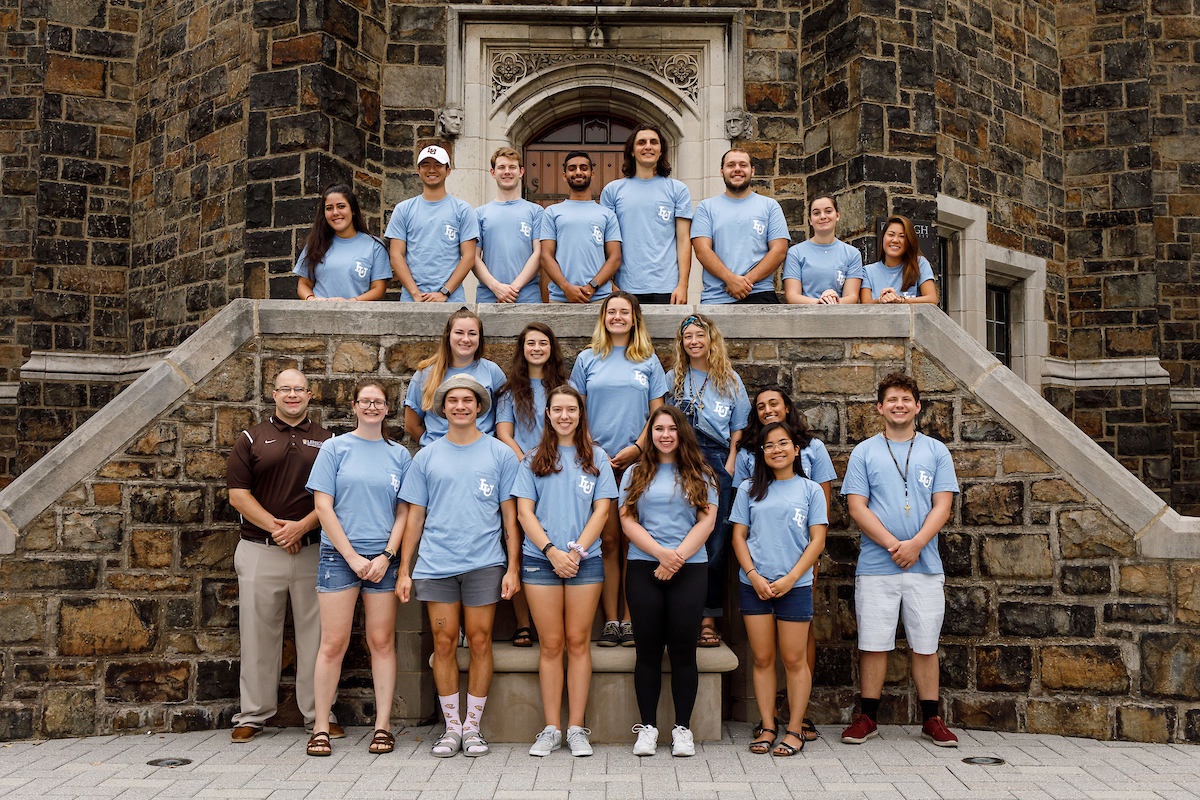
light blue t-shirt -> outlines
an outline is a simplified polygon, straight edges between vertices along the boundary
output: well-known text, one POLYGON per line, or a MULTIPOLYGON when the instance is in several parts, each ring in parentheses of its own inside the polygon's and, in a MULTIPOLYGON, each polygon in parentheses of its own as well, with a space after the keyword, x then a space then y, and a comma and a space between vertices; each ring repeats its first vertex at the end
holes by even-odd
MULTIPOLYGON (((837 479, 836 473, 827 449, 821 441, 811 437, 809 444, 800 451, 801 463, 807 478, 819 484, 837 479)), ((739 486, 744 481, 753 478, 755 455, 750 449, 740 448, 735 458, 735 468, 732 485, 739 486)))
MULTIPOLYGON (((338 297, 353 299, 367 292, 372 281, 390 279, 393 275, 387 250, 382 242, 361 231, 349 238, 334 236, 322 261, 316 267, 314 273, 313 293, 320 298, 338 297)), ((307 279, 310 273, 304 263, 307 250, 303 250, 292 272, 307 279)))
MULTIPOLYGON (((695 524, 700 510, 689 504, 681 486, 676 484, 675 464, 658 464, 658 471, 637 502, 638 522, 661 545, 669 550, 679 547, 695 524)), ((623 506, 629 494, 629 484, 637 467, 629 467, 621 481, 621 494, 619 505, 623 506)), ((659 561, 630 541, 629 546, 629 558, 635 561, 659 561)), ((708 551, 702 547, 686 559, 688 564, 708 564, 708 551)), ((708 485, 708 505, 717 506, 717 486, 708 485)))
POLYGON ((496 423, 506 422, 514 425, 514 438, 523 453, 527 453, 540 443, 544 428, 546 401, 545 390, 542 380, 530 378, 530 382, 533 398, 533 418, 530 425, 518 418, 511 392, 507 391, 497 399, 495 413, 496 423))
MULTIPOLYGON (((550 539, 560 551, 567 552, 569 542, 576 541, 592 514, 592 503, 598 499, 615 499, 618 495, 615 479, 607 454, 600 447, 593 447, 593 463, 599 470, 599 476, 592 476, 577 465, 575 447, 559 447, 559 472, 540 477, 535 475, 530 466, 532 454, 528 454, 522 463, 512 493, 514 497, 535 500, 535 515, 550 539)), ((545 555, 526 537, 523 546, 524 556, 545 560, 545 555)), ((598 537, 588 550, 588 557, 600 557, 601 543, 598 537)))
POLYGON ((426 509, 423 532, 418 547, 418 555, 413 574, 414 579, 444 578, 507 563, 502 545, 504 535, 500 504, 512 497, 512 489, 519 467, 518 459, 508 446, 490 436, 483 435, 470 445, 456 445, 444 437, 421 450, 414 459, 401 492, 401 499, 426 509))
POLYGON ((881 260, 864 267, 864 275, 862 288, 871 289, 873 299, 878 299, 883 290, 890 286, 901 296, 910 297, 919 297, 921 293, 921 285, 928 280, 936 280, 930 264, 923 256, 919 256, 919 280, 905 291, 901 291, 903 279, 903 265, 892 268, 885 265, 881 260))
MULTIPOLYGON (((909 457, 910 442, 891 442, 880 433, 858 444, 850 456, 840 492, 844 495, 854 494, 869 498, 867 505, 889 532, 899 540, 909 540, 915 536, 932 508, 932 494, 949 491, 957 494, 959 490, 951 455, 943 443, 918 432, 909 457), (908 460, 908 502, 911 511, 905 512, 905 482, 901 475, 908 460)), ((902 573, 885 548, 862 534, 856 575, 884 575, 902 573)), ((936 534, 922 549, 918 561, 909 569, 915 573, 943 574, 938 542, 936 534)))
POLYGON ((682 407, 690 403, 694 404, 697 394, 703 406, 699 414, 698 429, 709 437, 728 446, 732 433, 743 430, 747 425, 750 411, 750 402, 740 376, 735 372, 733 376, 736 382, 732 397, 718 391, 712 380, 705 382, 709 374, 690 367, 684 379, 682 397, 676 397, 673 393, 675 370, 664 374, 664 381, 669 390, 664 400, 677 407, 682 407))
POLYGON ((648 180, 630 177, 608 182, 602 192, 598 203, 615 211, 622 238, 622 264, 615 277, 617 285, 624 291, 635 294, 672 292, 679 283, 679 270, 677 254, 676 218, 691 219, 693 214, 690 192, 684 183, 668 177, 656 176, 648 180))
POLYGON ((609 355, 602 359, 590 348, 580 353, 574 364, 569 383, 586 398, 589 427, 593 440, 612 456, 633 443, 641 433, 649 416, 649 401, 664 397, 667 388, 659 358, 653 354, 642 362, 633 362, 626 359, 626 347, 614 347, 609 355))
MULTIPOLYGON (((424 410, 421 405, 425 381, 431 368, 427 367, 414 374, 408 385, 404 405, 412 410, 420 417, 425 428, 425 432, 421 437, 419 444, 424 447, 444 436, 448 430, 448 422, 432 409, 424 410)), ((479 382, 489 393, 492 398, 507 379, 502 369, 493 362, 486 359, 477 359, 468 367, 449 367, 446 371, 442 381, 458 374, 467 374, 479 382)), ((479 416, 476 421, 477 428, 482 432, 489 435, 494 434, 496 409, 494 401, 487 414, 479 416)))
MULTIPOLYGON (((611 210, 591 201, 566 200, 546 208, 542 219, 540 239, 555 242, 555 257, 564 277, 571 285, 582 286, 595 277, 605 263, 605 243, 611 241, 622 242, 622 235, 615 215, 611 210)), ((549 298, 564 303, 567 298, 562 289, 551 280, 549 287, 549 298)), ((592 302, 603 300, 613 291, 610 281, 603 284, 593 295, 592 302)))
MULTIPOLYGON (((373 557, 381 554, 388 542, 395 521, 397 504, 401 502, 400 493, 413 460, 406 448, 400 444, 365 440, 351 432, 325 440, 318 453, 306 485, 308 492, 323 492, 332 496, 334 512, 354 550, 361 555, 373 557)), ((322 530, 321 537, 323 545, 332 546, 327 534, 322 530)))
MULTIPOLYGON (((791 240, 780 204, 776 200, 752 192, 747 198, 733 199, 724 194, 702 200, 696 209, 691 231, 691 238, 711 238, 715 254, 728 269, 738 275, 745 275, 766 256, 771 241, 780 239, 791 240)), ((705 270, 703 276, 701 303, 732 303, 736 300, 726 292, 724 282, 705 270)), ((770 292, 775 288, 771 275, 753 284, 751 293, 770 292)))
MULTIPOLYGON (((730 513, 730 522, 748 526, 747 545, 756 571, 769 582, 782 578, 795 567, 810 542, 809 528, 814 525, 828 525, 828 518, 824 494, 818 484, 799 475, 788 480, 772 482, 762 500, 753 500, 750 496, 750 480, 741 484, 730 513)), ((811 567, 796 581, 795 586, 810 586, 814 580, 811 567)), ((739 569, 739 582, 747 585, 751 583, 744 569, 739 569)))
MULTIPOLYGON (((489 272, 502 283, 511 284, 518 276, 532 255, 534 241, 540 239, 541 218, 544 214, 542 207, 524 199, 508 201, 493 201, 475 209, 479 225, 479 244, 482 259, 489 272)), ((537 303, 541 298, 536 272, 532 279, 523 286, 518 294, 517 303, 537 303)), ((480 281, 476 291, 476 303, 497 303, 493 292, 480 281)))
POLYGON ((846 280, 855 279, 863 280, 864 270, 860 250, 836 238, 828 245, 817 244, 811 238, 789 248, 785 261, 783 275, 783 280, 794 279, 800 281, 803 296, 818 300, 824 292, 831 289, 841 295, 846 280))
MULTIPOLYGON (((474 209, 465 201, 450 195, 436 202, 427 201, 419 195, 398 203, 394 209, 385 232, 385 238, 406 241, 406 261, 413 278, 422 292, 436 292, 451 278, 462 257, 459 243, 479 239, 479 224, 474 209)), ((461 285, 451 293, 448 302, 465 303, 465 295, 461 285)), ((407 289, 402 289, 401 301, 413 301, 407 289)))

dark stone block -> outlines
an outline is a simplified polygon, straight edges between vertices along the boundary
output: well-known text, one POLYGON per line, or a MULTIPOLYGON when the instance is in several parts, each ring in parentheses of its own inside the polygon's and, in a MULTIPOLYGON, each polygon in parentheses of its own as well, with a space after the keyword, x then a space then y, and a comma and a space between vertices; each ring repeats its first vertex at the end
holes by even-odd
POLYGON ((971 565, 972 539, 970 535, 960 533, 943 531, 938 537, 939 549, 946 577, 971 577, 971 565))
POLYGON ((955 697, 951 705, 953 722, 972 729, 1015 731, 1019 728, 1015 701, 1004 699, 982 699, 974 697, 955 697))
MULTIPOLYGON (((340 183, 353 184, 354 171, 352 167, 326 153, 320 152, 311 152, 304 155, 304 171, 302 193, 312 195, 319 194, 332 183, 340 183)), ((298 190, 296 194, 300 194, 302 190, 298 190)))
POLYGON ((990 613, 989 593, 985 588, 977 586, 967 586, 949 585, 945 587, 946 601, 946 613, 942 631, 943 635, 954 636, 979 637, 987 633, 990 613))
POLYGON ((1117 455, 1125 457, 1170 454, 1172 446, 1172 431, 1170 425, 1123 425, 1118 428, 1117 435, 1117 455))
POLYGON ((1095 610, 1086 606, 1076 606, 1007 602, 1001 602, 999 612, 999 631, 1002 635, 1027 636, 1042 638, 1049 636, 1091 637, 1095 634, 1096 619, 1095 610))
POLYGON ((173 599, 167 602, 165 622, 167 628, 178 630, 191 628, 194 624, 194 603, 188 599, 173 599))
POLYGON ((324 29, 336 37, 352 46, 357 47, 359 40, 359 13, 349 5, 338 0, 327 0, 327 9, 324 29))
POLYGON ((293 227, 311 224, 316 206, 314 200, 310 198, 300 198, 288 200, 277 200, 274 205, 274 225, 278 227, 293 227))
MULTIPOLYGON (((944 645, 939 648, 939 662, 940 682, 941 688, 952 689, 968 689, 970 676, 969 663, 969 648, 961 645, 944 645)), ((848 669, 844 674, 843 681, 851 674, 848 669)))
POLYGON ((104 685, 105 699, 112 702, 125 702, 148 703, 179 702, 187 699, 192 666, 186 662, 143 662, 135 663, 109 664, 105 672, 104 685))
POLYGON ((1062 589, 1065 594, 1076 595, 1103 594, 1111 591, 1111 576, 1109 566, 1063 566, 1061 576, 1062 589))
POLYGON ((51 590, 55 592, 92 590, 97 588, 98 562, 94 559, 66 559, 51 561, 38 559, 9 557, 0 563, 0 589, 7 591, 34 591, 51 590))
MULTIPOLYGON (((1150 132, 1150 118, 1148 109, 1134 109, 1114 112, 1107 115, 1107 130, 1106 143, 1110 145, 1127 145, 1149 141, 1150 132)), ((1136 167, 1132 162, 1129 167, 1136 167)))
POLYGON ((33 737, 33 708, 26 707, 24 708, 8 708, 0 709, 0 741, 10 741, 24 739, 29 739, 33 737))
POLYGON ((77 53, 85 55, 102 56, 112 58, 129 58, 134 55, 135 45, 135 37, 129 34, 80 28, 75 31, 75 49, 77 53))
POLYGON ((366 133, 353 126, 334 119, 332 126, 332 151, 334 155, 356 165, 362 165, 364 161, 366 138, 366 133))
POLYGON ((38 210, 40 214, 50 217, 72 219, 83 219, 85 214, 87 189, 82 186, 54 182, 44 181, 38 184, 38 210))
POLYGON ((817 651, 815 672, 813 678, 813 686, 845 686, 852 672, 853 657, 849 650, 839 647, 820 647, 817 651))
POLYGON ((187 133, 189 142, 193 142, 211 133, 214 129, 214 107, 212 102, 208 101, 190 110, 188 114, 188 122, 187 133))
POLYGON ((1104 79, 1108 81, 1117 81, 1149 77, 1149 44, 1143 39, 1138 40, 1105 44, 1103 50, 1104 79))
POLYGON ((33 120, 36 114, 36 102, 34 98, 24 97, 11 97, 0 100, 0 119, 7 120, 33 120))
MULTIPOLYGON (((273 202, 272 185, 267 182, 250 183, 246 189, 245 214, 247 229, 272 228, 273 202)), ((259 234, 252 233, 249 244, 253 245, 259 234)))
MULTIPOLYGON (((298 104, 299 90, 299 72, 296 68, 291 70, 273 71, 251 75, 248 92, 251 110, 256 111, 268 109, 293 107, 298 104)), ((255 115, 251 113, 251 125, 253 129, 255 115)))
POLYGON ((219 129, 240 121, 244 117, 243 104, 240 102, 236 102, 217 109, 214 118, 214 128, 219 129))
POLYGON ((1144 694, 1187 700, 1193 700, 1200 695, 1200 637, 1193 633, 1147 633, 1142 636, 1140 645, 1142 672, 1141 685, 1144 694))
POLYGON ((85 158, 96 158, 96 129, 88 125, 54 122, 45 122, 42 126, 42 154, 74 156, 85 158))
POLYGON ((963 441, 976 442, 1003 442, 1014 441, 1015 436, 1000 423, 992 420, 966 420, 961 424, 960 436, 963 441))
POLYGON ((187 42, 187 23, 180 23, 168 29, 161 37, 159 47, 159 57, 163 62, 168 61, 170 57, 184 50, 187 42))
POLYGON ((1146 624, 1157 624, 1169 621, 1170 610, 1166 606, 1150 604, 1115 603, 1104 605, 1104 616, 1105 622, 1120 622, 1146 624))
POLYGON ((130 237, 131 227, 131 219, 128 215, 90 215, 87 220, 88 226, 88 236, 93 238, 124 239, 130 237))
POLYGON ((253 22, 255 27, 264 28, 271 27, 298 19, 299 11, 297 0, 261 0, 253 5, 253 22))
POLYGON ((203 518, 203 490, 199 489, 188 490, 159 487, 144 487, 140 486, 130 490, 130 506, 133 521, 141 523, 183 523, 200 522, 203 518))
POLYGON ((329 121, 319 111, 274 118, 270 122, 270 147, 272 153, 281 153, 309 149, 327 149, 329 141, 329 121))
POLYGON ((1196 742, 1200 742, 1200 709, 1191 709, 1186 712, 1185 721, 1185 729, 1184 736, 1187 741, 1196 742))
MULTIPOLYGON (((40 321, 47 321, 71 323, 87 323, 90 315, 91 307, 88 295, 63 292, 39 292, 35 295, 33 308, 34 318, 40 321)), ((83 246, 86 260, 86 242, 77 242, 83 246)), ((56 241, 65 244, 73 244, 62 240, 56 241)))
POLYGON ((861 95, 864 99, 881 101, 887 103, 895 103, 897 99, 896 66, 894 62, 862 58, 858 63, 859 73, 859 87, 861 95))
POLYGON ((202 661, 197 663, 197 691, 196 700, 200 702, 215 700, 239 698, 239 684, 240 662, 235 660, 226 661, 202 661))
POLYGON ((401 6, 393 10, 391 17, 391 38, 396 41, 413 42, 445 42, 444 7, 401 6))
POLYGON ((976 687, 982 691, 1027 691, 1031 681, 1032 649, 1028 647, 982 647, 976 649, 977 672, 976 677, 976 687))
POLYGON ((1083 113, 1092 111, 1121 108, 1124 98, 1121 84, 1108 84, 1095 84, 1078 87, 1068 87, 1063 90, 1063 110, 1064 114, 1083 113))

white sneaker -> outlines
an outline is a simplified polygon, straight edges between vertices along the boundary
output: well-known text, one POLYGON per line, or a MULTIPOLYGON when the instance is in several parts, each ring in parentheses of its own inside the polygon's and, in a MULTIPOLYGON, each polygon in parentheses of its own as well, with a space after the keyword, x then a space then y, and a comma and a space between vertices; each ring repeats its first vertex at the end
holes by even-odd
POLYGON ((679 725, 675 725, 672 730, 672 741, 673 745, 672 754, 676 757, 687 757, 695 755, 695 750, 693 734, 688 728, 679 725))
POLYGON ((566 740, 573 756, 577 757, 592 756, 593 750, 589 738, 590 730, 579 726, 571 726, 567 729, 566 736, 566 740))
POLYGON ((658 737, 658 730, 655 726, 638 724, 632 727, 632 731, 638 734, 637 739, 633 748, 633 754, 639 756, 653 756, 656 750, 658 737))
POLYGON ((562 742, 562 734, 555 726, 547 725, 536 737, 535 741, 528 752, 530 756, 544 757, 561 748, 562 742))

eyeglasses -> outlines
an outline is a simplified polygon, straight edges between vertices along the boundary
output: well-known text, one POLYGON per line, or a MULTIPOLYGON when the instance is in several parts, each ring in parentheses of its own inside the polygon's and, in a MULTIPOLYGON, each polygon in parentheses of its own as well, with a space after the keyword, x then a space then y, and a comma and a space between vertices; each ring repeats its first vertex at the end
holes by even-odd
POLYGON ((378 408, 386 408, 388 404, 388 400, 379 400, 372 399, 368 400, 359 400, 355 403, 360 407, 365 409, 378 408))
POLYGON ((297 386, 283 386, 275 388, 273 392, 287 395, 290 394, 303 394, 309 391, 307 387, 297 386))
POLYGON ((786 441, 775 443, 766 443, 761 448, 764 453, 770 453, 787 449, 793 447, 793 443, 789 440, 784 440, 786 441))

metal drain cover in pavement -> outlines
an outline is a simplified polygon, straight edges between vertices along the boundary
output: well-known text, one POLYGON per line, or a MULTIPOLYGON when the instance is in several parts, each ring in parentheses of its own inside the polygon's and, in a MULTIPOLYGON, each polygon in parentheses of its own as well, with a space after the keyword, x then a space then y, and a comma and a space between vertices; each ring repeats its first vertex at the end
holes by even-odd
POLYGON ((992 757, 970 757, 962 759, 963 763, 974 765, 1002 765, 1006 763, 1003 759, 992 757))
POLYGON ((148 765, 156 767, 173 767, 185 765, 192 763, 190 759, 176 758, 162 758, 153 760, 147 762, 148 765))

